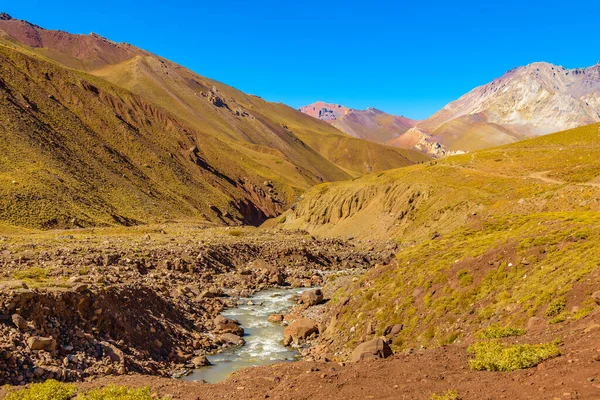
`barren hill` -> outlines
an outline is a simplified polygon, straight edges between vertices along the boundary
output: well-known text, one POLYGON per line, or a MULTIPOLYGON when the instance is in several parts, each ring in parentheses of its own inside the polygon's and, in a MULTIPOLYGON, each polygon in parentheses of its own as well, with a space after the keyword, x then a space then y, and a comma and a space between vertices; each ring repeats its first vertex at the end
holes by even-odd
POLYGON ((569 69, 543 62, 539 62, 522 67, 516 68, 490 83, 474 89, 427 119, 418 123, 418 127, 438 137, 442 143, 452 150, 474 150, 577 127, 600 121, 600 64, 587 68, 569 69))

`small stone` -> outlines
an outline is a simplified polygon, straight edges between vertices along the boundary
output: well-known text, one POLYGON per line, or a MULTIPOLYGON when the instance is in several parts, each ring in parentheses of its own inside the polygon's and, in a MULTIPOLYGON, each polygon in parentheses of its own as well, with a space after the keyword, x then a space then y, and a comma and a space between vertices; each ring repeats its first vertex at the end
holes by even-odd
POLYGON ((16 327, 22 331, 25 331, 29 329, 28 324, 26 320, 18 314, 13 314, 12 317, 12 321, 15 325, 16 327))

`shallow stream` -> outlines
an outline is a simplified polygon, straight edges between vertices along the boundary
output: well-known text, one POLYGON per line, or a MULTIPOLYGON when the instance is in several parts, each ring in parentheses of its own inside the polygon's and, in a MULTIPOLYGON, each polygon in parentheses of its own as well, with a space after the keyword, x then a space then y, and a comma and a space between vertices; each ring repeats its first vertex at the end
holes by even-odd
POLYGON ((270 314, 282 313, 294 305, 292 298, 306 290, 306 287, 296 289, 271 289, 259 292, 247 299, 241 299, 244 305, 229 309, 221 313, 226 317, 237 320, 245 330, 244 338, 246 342, 245 346, 228 349, 218 354, 207 357, 213 365, 195 370, 192 374, 182 379, 189 380, 203 380, 209 383, 216 383, 225 379, 232 373, 240 369, 253 366, 264 365, 295 360, 299 357, 299 352, 283 346, 280 342, 283 338, 283 331, 284 327, 279 324, 268 322, 268 318, 270 314), (252 300, 253 305, 246 305, 247 300, 252 300))

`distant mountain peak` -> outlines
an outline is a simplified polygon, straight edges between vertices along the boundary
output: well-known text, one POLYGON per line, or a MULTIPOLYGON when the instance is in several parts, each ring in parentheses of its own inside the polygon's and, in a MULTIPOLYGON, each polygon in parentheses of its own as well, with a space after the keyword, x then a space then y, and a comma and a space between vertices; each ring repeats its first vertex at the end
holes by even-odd
POLYGON ((8 14, 4 12, 3 12, 1 13, 0 14, 0 20, 13 20, 14 18, 8 14))

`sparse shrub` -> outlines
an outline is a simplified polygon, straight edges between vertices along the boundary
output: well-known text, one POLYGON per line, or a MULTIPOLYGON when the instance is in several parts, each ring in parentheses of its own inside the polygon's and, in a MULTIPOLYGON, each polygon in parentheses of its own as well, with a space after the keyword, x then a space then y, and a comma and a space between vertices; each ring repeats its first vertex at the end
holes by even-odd
POLYGON ((46 279, 48 276, 49 271, 46 269, 38 267, 33 267, 28 269, 17 271, 13 274, 14 278, 21 280, 27 280, 40 281, 46 279))
POLYGON ((563 297, 559 297, 550 302, 547 308, 546 312, 546 316, 551 317, 553 317, 557 316, 565 309, 566 305, 566 299, 563 297))
POLYGON ((230 236, 233 236, 238 237, 243 235, 243 232, 241 230, 233 229, 227 231, 230 236))
POLYGON ((71 385, 59 382, 55 380, 48 380, 43 383, 31 384, 27 388, 9 392, 5 399, 6 400, 66 400, 70 399, 75 395, 76 391, 75 387, 71 385))
POLYGON ((463 287, 470 285, 473 281, 473 278, 469 272, 465 270, 462 270, 458 272, 458 278, 460 286, 463 287))
POLYGON ((477 336, 480 338, 493 339, 524 335, 527 332, 524 330, 519 328, 507 327, 501 327, 497 325, 493 325, 480 332, 477 336))
POLYGON ((457 391, 453 390, 449 390, 445 392, 440 394, 433 393, 429 400, 461 400, 461 398, 457 391))
POLYGON ((287 218, 287 216, 282 216, 279 221, 280 224, 282 224, 286 222, 287 218))
POLYGON ((153 397, 153 396, 149 388, 130 389, 130 388, 119 386, 110 385, 104 388, 93 390, 77 397, 77 400, 160 400, 160 398, 153 397))
POLYGON ((533 367, 543 361, 561 355, 557 345, 559 341, 534 345, 525 344, 521 345, 505 345, 496 340, 477 342, 470 346, 467 351, 475 356, 470 362, 470 367, 474 370, 501 371, 506 372, 533 367))

